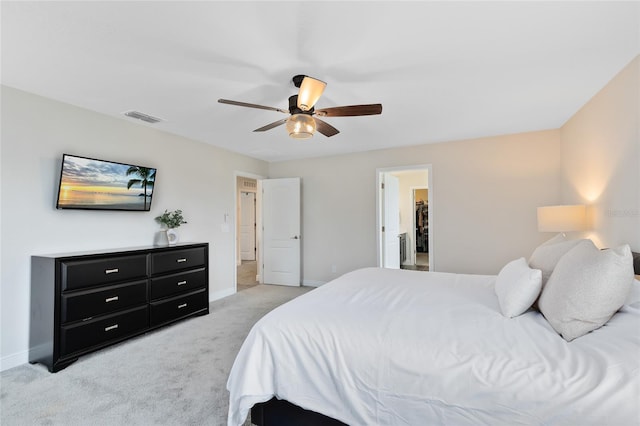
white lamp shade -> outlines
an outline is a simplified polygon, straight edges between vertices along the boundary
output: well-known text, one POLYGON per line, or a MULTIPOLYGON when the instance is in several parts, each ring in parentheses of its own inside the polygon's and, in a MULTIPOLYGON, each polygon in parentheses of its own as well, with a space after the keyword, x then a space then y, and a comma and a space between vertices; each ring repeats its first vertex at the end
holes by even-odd
POLYGON ((537 211, 538 229, 541 232, 565 232, 580 231, 586 228, 586 205, 558 205, 556 206, 550 206, 538 207, 537 211))
POLYGON ((326 86, 325 82, 306 76, 305 76, 301 83, 297 100, 297 106, 303 111, 309 111, 319 99, 323 92, 326 86))

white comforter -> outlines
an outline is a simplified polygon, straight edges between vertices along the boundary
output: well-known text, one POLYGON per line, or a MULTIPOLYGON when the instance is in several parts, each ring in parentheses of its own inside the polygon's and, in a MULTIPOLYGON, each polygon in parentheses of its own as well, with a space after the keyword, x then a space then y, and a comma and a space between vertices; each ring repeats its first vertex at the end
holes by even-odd
POLYGON ((611 425, 640 425, 640 302, 625 305, 604 327, 567 344, 536 310, 510 320, 502 316, 493 288, 495 276, 468 275, 368 268, 349 273, 270 312, 253 327, 236 358, 227 385, 230 392, 229 425, 242 425, 252 405, 277 397, 352 425, 476 425, 480 424, 611 425))

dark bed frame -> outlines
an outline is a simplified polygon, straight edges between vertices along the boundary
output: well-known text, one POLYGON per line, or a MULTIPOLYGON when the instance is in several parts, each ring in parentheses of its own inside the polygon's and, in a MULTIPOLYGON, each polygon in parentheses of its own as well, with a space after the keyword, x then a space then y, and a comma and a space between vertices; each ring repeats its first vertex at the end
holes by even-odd
POLYGON ((259 426, 347 426, 346 424, 316 412, 304 409, 285 400, 280 400, 273 398, 266 402, 254 405, 251 410, 251 420, 252 424, 259 426))
MULTIPOLYGON (((344 423, 319 413, 304 409, 285 400, 280 400, 273 398, 267 402, 256 404, 251 410, 251 422, 255 425, 262 426, 346 426, 344 423)), ((634 268, 634 273, 640 276, 640 253, 632 252, 634 268)))

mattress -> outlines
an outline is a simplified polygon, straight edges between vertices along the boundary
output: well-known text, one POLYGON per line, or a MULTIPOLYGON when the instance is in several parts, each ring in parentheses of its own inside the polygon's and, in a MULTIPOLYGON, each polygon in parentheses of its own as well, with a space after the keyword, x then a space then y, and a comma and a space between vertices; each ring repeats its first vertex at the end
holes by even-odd
POLYGON ((640 283, 636 281, 628 302, 605 326, 568 343, 558 335, 538 311, 532 310, 511 320, 501 314, 494 288, 496 276, 490 276, 366 268, 351 272, 271 311, 253 327, 238 353, 227 384, 230 395, 228 425, 242 425, 252 405, 277 397, 352 425, 484 424, 609 425, 640 424, 640 283))

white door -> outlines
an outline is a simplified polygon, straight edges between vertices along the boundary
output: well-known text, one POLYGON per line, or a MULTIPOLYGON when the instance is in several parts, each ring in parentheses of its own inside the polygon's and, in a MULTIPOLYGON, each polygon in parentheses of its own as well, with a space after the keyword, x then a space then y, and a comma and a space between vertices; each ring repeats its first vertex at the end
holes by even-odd
POLYGON ((249 192, 242 192, 241 195, 240 238, 241 252, 241 260, 256 260, 256 243, 255 226, 256 222, 255 217, 255 193, 249 192))
POLYGON ((300 286, 300 254, 301 244, 300 221, 300 178, 286 178, 284 179, 268 179, 262 181, 263 255, 263 283, 268 284, 274 284, 294 286, 300 286))
POLYGON ((384 173, 383 178, 383 186, 382 190, 383 204, 383 267, 388 268, 399 269, 400 265, 399 222, 399 178, 388 173, 384 173))

